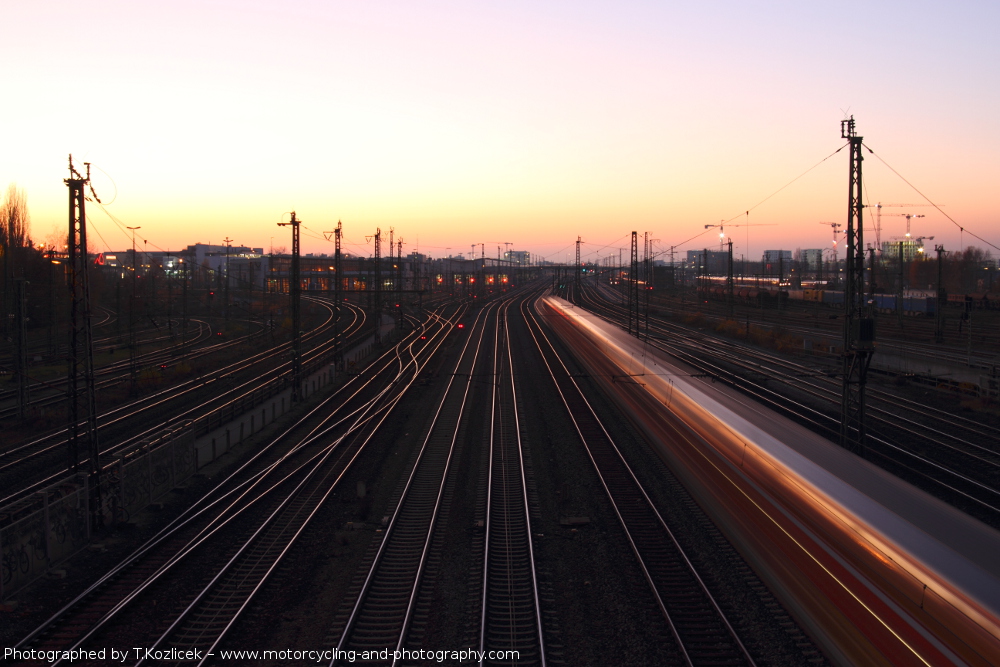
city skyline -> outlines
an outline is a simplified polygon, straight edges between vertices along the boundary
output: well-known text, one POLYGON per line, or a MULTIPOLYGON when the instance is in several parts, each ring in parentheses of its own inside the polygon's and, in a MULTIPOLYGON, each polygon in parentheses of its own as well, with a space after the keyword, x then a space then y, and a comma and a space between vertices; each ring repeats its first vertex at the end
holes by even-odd
POLYGON ((736 255, 759 259, 764 250, 829 247, 831 221, 846 222, 847 157, 837 124, 850 114, 874 154, 865 151, 866 204, 913 203, 921 209, 894 208, 882 221, 882 240, 904 234, 906 212, 927 216, 912 221, 914 235, 930 236, 948 248, 1000 245, 1000 203, 991 186, 1000 174, 997 79, 1000 55, 989 33, 1000 9, 976 2, 945 6, 886 3, 819 6, 713 4, 696 7, 599 3, 381 3, 377 6, 311 2, 234 4, 180 3, 169 12, 126 3, 29 3, 10 8, 11 38, 1 45, 20 104, 0 108, 0 120, 18 132, 9 137, 0 166, 0 187, 13 181, 26 192, 36 242, 65 232, 67 155, 93 164, 93 184, 106 209, 90 204, 91 244, 100 252, 130 245, 124 226, 142 226, 137 237, 164 251, 197 242, 289 247, 288 232, 276 225, 293 208, 303 222, 303 252, 333 252, 322 233, 343 220, 346 252, 367 255, 376 226, 405 238, 404 253, 468 254, 473 243, 521 249, 559 262, 582 235, 584 259, 592 260, 628 246, 630 231, 651 232, 657 252, 718 247, 718 230, 704 227, 724 221, 736 255), (944 210, 933 209, 893 169, 944 210))

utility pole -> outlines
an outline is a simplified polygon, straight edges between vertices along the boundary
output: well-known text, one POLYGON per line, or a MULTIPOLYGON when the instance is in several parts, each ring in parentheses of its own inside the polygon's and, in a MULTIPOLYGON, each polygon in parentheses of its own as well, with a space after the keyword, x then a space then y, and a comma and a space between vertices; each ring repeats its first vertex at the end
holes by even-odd
MULTIPOLYGON (((191 278, 192 264, 193 257, 189 254, 188 260, 185 264, 182 271, 182 341, 186 343, 186 336, 188 328, 188 299, 187 294, 188 288, 188 284, 191 278)), ((183 258, 181 258, 180 262, 184 262, 183 258)))
MULTIPOLYGON (((340 325, 339 321, 341 312, 342 298, 341 292, 342 288, 342 257, 341 253, 342 243, 342 222, 338 220, 337 227, 332 232, 335 242, 335 259, 334 263, 335 281, 334 291, 335 311, 334 362, 336 371, 342 371, 342 356, 340 336, 340 325)), ((327 240, 329 240, 330 233, 326 233, 327 240)))
POLYGON ((252 334, 252 319, 253 303, 252 305, 254 281, 255 280, 254 271, 254 266, 253 259, 248 257, 246 263, 248 275, 248 279, 247 283, 248 287, 247 312, 247 327, 248 335, 252 334))
MULTIPOLYGON (((394 251, 395 247, 394 238, 394 228, 390 226, 389 251, 389 267, 391 272, 394 267, 394 251)), ((393 283, 393 291, 398 290, 398 287, 395 283, 395 277, 393 273, 389 273, 392 275, 393 283)))
POLYGON ((398 320, 397 329, 403 329, 403 317, 401 305, 402 285, 402 263, 401 256, 403 243, 403 239, 401 236, 397 242, 397 246, 395 268, 395 278, 394 283, 396 291, 396 298, 395 303, 398 316, 398 320))
POLYGON ((896 309, 897 317, 900 327, 903 325, 903 309, 904 287, 904 271, 905 267, 904 254, 904 241, 899 241, 899 252, 898 259, 899 263, 898 270, 898 283, 896 309))
POLYGON ((644 232, 643 278, 644 308, 644 327, 646 336, 648 340, 649 322, 649 292, 651 291, 652 279, 650 245, 649 232, 644 232))
POLYGON ((301 221, 296 218, 296 213, 292 210, 290 220, 286 223, 278 223, 279 226, 292 226, 292 254, 291 263, 290 294, 292 318, 292 402, 297 402, 301 400, 300 320, 300 292, 301 288, 300 267, 300 232, 299 228, 301 221))
POLYGON ((865 298, 864 275, 862 150, 863 138, 857 134, 853 117, 841 122, 842 138, 848 139, 851 147, 847 228, 846 284, 844 293, 845 317, 842 365, 843 371, 841 441, 843 446, 862 457, 866 455, 866 413, 865 398, 867 374, 874 348, 875 322, 865 298))
POLYGON ((671 294, 674 294, 676 291, 676 276, 675 253, 675 246, 671 246, 669 253, 670 257, 671 277, 671 294))
MULTIPOLYGON (((173 281, 171 278, 168 267, 164 267, 167 290, 167 322, 171 345, 175 344, 175 334, 172 317, 173 295, 173 281)), ((171 259, 174 258, 173 254, 168 249, 167 257, 171 259)))
POLYGON ((138 266, 135 241, 135 231, 142 228, 139 226, 126 228, 132 232, 132 292, 129 311, 129 345, 130 355, 129 360, 130 382, 130 392, 133 397, 137 395, 138 390, 137 381, 137 350, 138 344, 136 330, 135 312, 137 305, 137 280, 138 266))
POLYGON ((14 280, 13 288, 14 298, 14 313, 16 351, 14 355, 16 380, 17 384, 17 404, 18 418, 22 420, 26 417, 29 398, 29 392, 27 368, 27 342, 26 323, 27 319, 26 300, 26 288, 28 281, 22 277, 14 280))
MULTIPOLYGON (((48 348, 49 354, 54 354, 55 350, 54 335, 54 322, 55 316, 54 293, 54 247, 50 247, 46 253, 48 257, 47 267, 48 271, 48 348)), ((120 303, 116 317, 116 327, 118 330, 118 342, 120 342, 120 303)), ((116 286, 120 286, 120 281, 116 281, 116 286)))
POLYGON ((576 255, 574 273, 575 273, 574 280, 574 287, 579 294, 581 267, 581 247, 582 237, 578 236, 575 247, 576 255))
MULTIPOLYGON (((470 254, 470 258, 473 263, 472 266, 474 266, 475 258, 475 248, 477 244, 473 243, 471 246, 470 254)), ((465 291, 467 296, 469 295, 468 280, 468 276, 463 276, 463 280, 465 281, 466 290, 465 291)), ((474 277, 472 279, 474 283, 477 278, 474 277)))
POLYGON ((619 247, 618 277, 619 289, 620 294, 626 289, 625 286, 623 272, 623 249, 619 247))
POLYGON ((628 288, 628 306, 629 310, 628 329, 628 333, 638 336, 639 332, 638 307, 638 238, 637 232, 633 230, 631 241, 631 263, 628 288))
POLYGON ((729 316, 730 320, 734 318, 734 288, 733 265, 733 242, 729 238, 728 243, 727 274, 727 279, 726 283, 727 293, 727 303, 729 316))
POLYGON ((510 247, 514 244, 511 242, 503 242, 505 247, 504 254, 505 255, 510 272, 508 279, 507 287, 509 287, 513 284, 520 284, 521 280, 520 276, 523 271, 523 267, 521 267, 519 261, 516 267, 510 253, 510 247), (517 276, 516 280, 514 277, 515 273, 517 276))
POLYGON ((943 306, 947 297, 943 285, 943 257, 945 250, 944 245, 935 245, 935 250, 937 254, 937 301, 935 305, 935 316, 936 320, 935 335, 935 342, 942 343, 944 339, 943 314, 943 306))
POLYGON ((233 240, 227 236, 223 241, 226 245, 226 261, 224 290, 224 320, 226 328, 228 328, 229 312, 229 294, 230 272, 230 245, 233 240))
POLYGON ((342 351, 341 347, 340 320, 343 299, 342 296, 343 278, 342 267, 342 224, 339 219, 337 225, 334 231, 335 243, 335 260, 334 264, 335 280, 334 295, 335 305, 335 326, 334 359, 335 370, 342 371, 343 367, 342 351))
POLYGON ((91 503, 90 510, 96 526, 103 525, 98 435, 91 318, 84 187, 89 186, 94 199, 100 202, 90 183, 90 164, 85 163, 87 173, 85 178, 75 168, 70 154, 69 159, 70 177, 64 180, 69 190, 68 279, 71 299, 67 389, 69 406, 68 444, 69 468, 76 471, 79 464, 79 443, 83 439, 89 447, 91 503), (85 399, 85 436, 81 438, 80 428, 80 398, 85 399), (83 386, 79 387, 81 365, 83 386))
POLYGON ((375 298, 374 315, 375 327, 374 340, 376 344, 381 342, 380 332, 381 328, 382 296, 381 263, 381 231, 378 227, 374 238, 375 244, 375 268, 374 266, 375 298))
POLYGON ((401 236, 397 241, 396 257, 395 268, 396 266, 395 275, 395 283, 397 292, 402 291, 403 287, 402 278, 402 255, 403 239, 401 236))
POLYGON ((709 265, 707 252, 707 248, 703 249, 700 284, 701 298, 705 298, 709 290, 709 265))
POLYGON ((869 304, 874 304, 876 285, 876 248, 873 246, 869 246, 867 250, 869 254, 869 274, 868 295, 867 299, 869 304))

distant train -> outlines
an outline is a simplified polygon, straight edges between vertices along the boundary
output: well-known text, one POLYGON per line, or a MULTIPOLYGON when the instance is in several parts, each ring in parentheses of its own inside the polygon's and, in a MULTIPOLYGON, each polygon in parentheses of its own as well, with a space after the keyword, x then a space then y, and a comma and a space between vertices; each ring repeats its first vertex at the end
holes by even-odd
MULTIPOLYGON (((742 286, 737 285, 733 290, 733 299, 738 303, 764 308, 782 306, 790 300, 820 303, 830 306, 842 305, 844 301, 844 291, 825 289, 785 289, 742 286)), ((914 315, 936 315, 938 297, 921 294, 908 294, 901 297, 895 294, 880 294, 874 294, 874 306, 878 311, 886 313, 896 312, 899 299, 902 298, 901 306, 904 313, 914 315)), ((1000 293, 972 293, 968 294, 948 294, 946 308, 963 308, 972 310, 993 309, 1000 309, 1000 293)), ((728 291, 724 286, 698 287, 700 298, 721 301, 727 300, 728 291)))

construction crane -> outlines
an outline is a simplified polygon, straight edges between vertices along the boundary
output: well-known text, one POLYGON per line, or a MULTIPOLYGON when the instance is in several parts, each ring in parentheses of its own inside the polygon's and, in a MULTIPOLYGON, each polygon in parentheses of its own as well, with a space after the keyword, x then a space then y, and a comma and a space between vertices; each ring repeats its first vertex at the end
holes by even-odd
POLYGON ((832 249, 834 267, 836 267, 838 259, 837 242, 838 244, 837 237, 838 233, 843 233, 838 230, 842 227, 842 223, 836 222, 819 222, 818 224, 832 227, 832 249))
MULTIPOLYGON (((704 225, 704 229, 719 228, 720 248, 720 252, 724 250, 725 243, 724 239, 725 237, 724 228, 725 222, 721 220, 720 224, 708 224, 704 225)), ((727 225, 733 227, 765 226, 775 226, 776 223, 745 223, 739 224, 727 225)))
POLYGON ((925 251, 923 244, 923 240, 932 240, 936 237, 932 236, 920 236, 913 239, 914 243, 918 244, 917 253, 923 254, 925 251))
POLYGON ((893 240, 911 239, 911 218, 923 218, 927 216, 920 214, 915 215, 907 213, 905 214, 885 214, 888 216, 906 217, 906 234, 902 237, 893 237, 893 240))
MULTIPOLYGON (((883 204, 879 201, 876 206, 875 242, 876 252, 880 253, 881 251, 880 225, 881 209, 889 207, 900 208, 928 207, 929 205, 899 204, 883 204)), ((898 214, 885 214, 888 215, 900 215, 898 214)))
POLYGON ((911 235, 910 224, 912 218, 923 218, 927 216, 921 214, 917 215, 905 214, 906 222, 906 236, 908 239, 911 235))

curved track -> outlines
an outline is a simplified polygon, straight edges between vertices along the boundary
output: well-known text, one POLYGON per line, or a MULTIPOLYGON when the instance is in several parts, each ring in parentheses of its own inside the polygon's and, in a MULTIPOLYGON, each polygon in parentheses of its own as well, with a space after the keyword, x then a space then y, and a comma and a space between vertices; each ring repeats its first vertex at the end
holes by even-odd
POLYGON ((352 379, 295 426, 273 440, 147 544, 116 567, 18 644, 19 648, 78 648, 126 638, 146 646, 145 627, 133 628, 136 610, 167 587, 184 606, 160 610, 166 626, 155 642, 156 647, 169 640, 172 646, 212 649, 225 636, 272 573, 377 429, 440 345, 450 329, 450 319, 433 314, 426 341, 415 332, 352 379), (290 443, 293 428, 308 430, 290 443))

